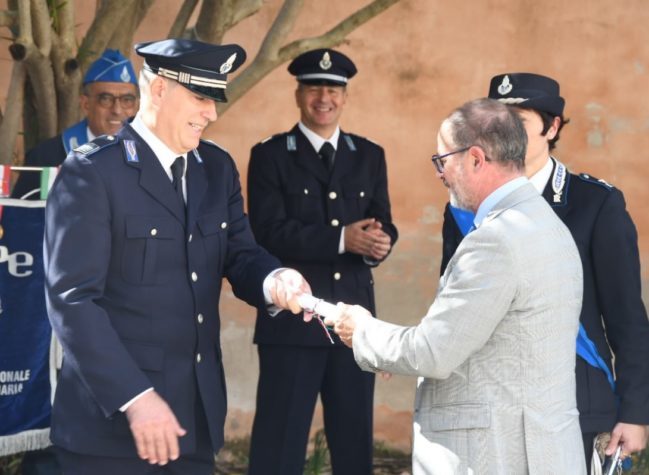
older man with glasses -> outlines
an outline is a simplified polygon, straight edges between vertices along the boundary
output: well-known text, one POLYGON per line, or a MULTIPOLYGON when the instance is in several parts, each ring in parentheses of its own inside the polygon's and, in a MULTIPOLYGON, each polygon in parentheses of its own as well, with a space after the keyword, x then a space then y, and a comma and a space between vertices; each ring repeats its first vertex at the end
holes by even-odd
POLYGON ((475 214, 473 231, 459 245, 440 280, 435 299, 418 326, 407 327, 371 318, 369 312, 358 306, 339 306, 342 316, 325 320, 348 346, 352 346, 355 361, 366 371, 419 376, 413 418, 413 475, 484 474, 586 474, 575 391, 574 357, 583 289, 582 271, 578 250, 569 231, 525 176, 526 130, 516 112, 492 99, 481 99, 464 104, 443 121, 437 136, 439 154, 434 160, 440 177, 458 204, 475 214))
MULTIPOLYGON (((139 99, 136 76, 131 62, 118 51, 107 49, 89 68, 84 78, 82 93, 80 97, 80 107, 85 115, 84 119, 68 128, 58 135, 40 143, 27 153, 24 165, 38 167, 59 166, 71 150, 92 140, 98 136, 116 134, 126 119, 135 115, 139 106, 139 99)), ((30 172, 21 174, 12 193, 12 197, 38 199, 40 186, 39 174, 30 172)))
MULTIPOLYGON (((527 131, 528 145, 525 160, 525 173, 538 192, 569 229, 579 249, 584 275, 584 289, 576 354, 576 393, 586 461, 594 472, 606 454, 611 456, 619 446, 622 458, 646 448, 649 435, 649 412, 646 405, 649 400, 649 324, 641 293, 642 284, 637 232, 621 190, 604 181, 584 173, 577 174, 552 155, 563 128, 568 121, 564 116, 565 99, 560 95, 560 84, 552 78, 532 73, 505 73, 491 78, 488 97, 506 104, 519 115, 527 131)), ((443 229, 442 273, 447 266, 473 222, 473 214, 451 196, 451 203, 446 208, 443 229)), ((441 174, 445 156, 432 157, 441 174)))

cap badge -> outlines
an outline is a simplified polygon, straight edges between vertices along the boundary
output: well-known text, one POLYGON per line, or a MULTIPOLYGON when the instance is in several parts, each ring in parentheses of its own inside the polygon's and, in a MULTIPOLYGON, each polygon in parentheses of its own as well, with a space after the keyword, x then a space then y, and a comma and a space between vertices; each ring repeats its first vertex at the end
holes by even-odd
POLYGON ((320 62, 319 63, 320 68, 324 70, 328 70, 332 67, 332 63, 330 59, 330 56, 328 52, 325 52, 320 62))
POLYGON ((122 82, 130 82, 131 80, 131 75, 130 75, 126 66, 124 66, 122 71, 120 75, 120 80, 121 78, 122 82))
POLYGON ((226 62, 225 62, 221 65, 219 70, 220 74, 227 74, 232 68, 237 55, 237 53, 234 53, 228 58, 226 62))
POLYGON ((513 88, 513 87, 508 76, 509 75, 505 75, 503 79, 501 84, 498 86, 497 90, 500 95, 505 95, 509 93, 510 93, 513 88))

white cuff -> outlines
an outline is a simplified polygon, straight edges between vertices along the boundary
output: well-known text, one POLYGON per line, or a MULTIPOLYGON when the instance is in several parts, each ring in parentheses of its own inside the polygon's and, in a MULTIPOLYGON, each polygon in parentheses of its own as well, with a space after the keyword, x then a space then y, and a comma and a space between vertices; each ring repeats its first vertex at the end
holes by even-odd
POLYGON ((145 394, 149 392, 154 390, 153 386, 149 388, 137 395, 118 409, 120 412, 124 412, 137 400, 145 394))

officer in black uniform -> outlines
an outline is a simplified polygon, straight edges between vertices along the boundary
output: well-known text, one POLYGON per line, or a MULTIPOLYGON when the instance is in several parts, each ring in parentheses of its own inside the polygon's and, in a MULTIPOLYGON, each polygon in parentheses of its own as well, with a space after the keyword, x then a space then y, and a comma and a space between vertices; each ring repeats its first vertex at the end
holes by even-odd
MULTIPOLYGON (((305 53, 294 60, 287 70, 297 78, 296 101, 301 113, 300 121, 291 131, 270 137, 252 149, 248 175, 249 213, 253 232, 258 242, 281 260, 283 264, 299 270, 309 282, 315 295, 330 301, 362 305, 375 315, 373 280, 371 270, 386 258, 397 239, 397 230, 392 223, 387 183, 386 163, 383 149, 366 139, 340 130, 339 121, 347 96, 346 83, 357 71, 350 59, 337 51, 322 49, 305 53)), ((271 320, 262 311, 258 314, 254 341, 258 344, 260 367, 256 413, 252 433, 249 474, 302 475, 309 430, 318 394, 323 402, 325 430, 334 474, 364 475, 372 473, 372 424, 374 375, 359 370, 351 352, 338 338, 315 321, 305 326, 294 325, 289 315, 280 314, 271 320)))
POLYGON ((231 156, 217 145, 200 139, 203 130, 217 118, 215 101, 224 102, 227 76, 245 61, 245 51, 237 45, 211 45, 195 41, 172 39, 136 45, 136 52, 145 58, 140 78, 142 106, 134 120, 115 135, 102 136, 75 149, 64 162, 47 202, 45 232, 46 296, 50 321, 65 351, 53 407, 51 436, 65 475, 138 475, 146 473, 185 475, 213 475, 215 453, 223 446, 226 394, 220 344, 219 298, 223 277, 229 280, 237 296, 251 305, 264 308, 269 304, 298 313, 297 294, 309 289, 297 271, 279 268, 280 262, 255 243, 244 210, 237 170, 231 156))
MULTIPOLYGON (((563 115, 564 100, 559 94, 559 84, 548 77, 526 73, 512 73, 495 76, 491 81, 488 98, 500 100, 518 110, 528 133, 528 148, 525 160, 527 176, 570 230, 578 246, 584 270, 584 293, 580 320, 582 328, 577 341, 577 400, 588 467, 593 453, 593 440, 598 433, 612 432, 612 439, 606 451, 610 454, 618 443, 622 445, 623 456, 644 449, 647 441, 647 426, 649 418, 649 323, 641 297, 641 280, 636 228, 626 209, 622 192, 604 181, 585 174, 573 174, 558 160, 550 155, 566 122, 563 115)), ((466 232, 465 212, 447 204, 444 217, 442 273, 466 232)))

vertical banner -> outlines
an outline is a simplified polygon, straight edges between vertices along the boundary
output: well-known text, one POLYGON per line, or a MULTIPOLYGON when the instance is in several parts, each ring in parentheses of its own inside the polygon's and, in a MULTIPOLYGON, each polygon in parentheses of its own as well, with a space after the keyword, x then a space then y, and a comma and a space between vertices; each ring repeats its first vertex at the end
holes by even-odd
POLYGON ((51 329, 47 316, 45 304, 42 249, 44 225, 44 201, 0 200, 3 211, 0 225, 4 232, 0 240, 0 456, 28 450, 36 450, 50 445, 49 432, 51 405, 50 360, 51 329))

